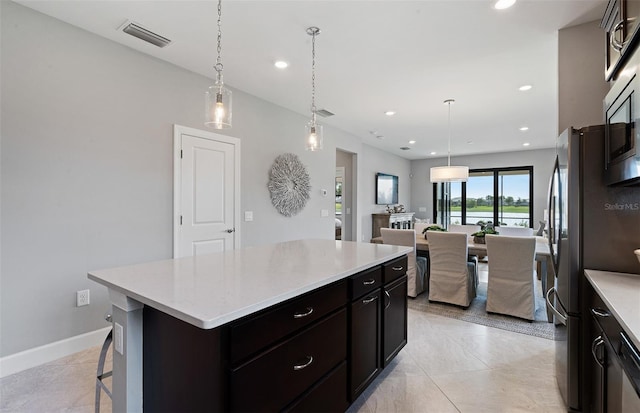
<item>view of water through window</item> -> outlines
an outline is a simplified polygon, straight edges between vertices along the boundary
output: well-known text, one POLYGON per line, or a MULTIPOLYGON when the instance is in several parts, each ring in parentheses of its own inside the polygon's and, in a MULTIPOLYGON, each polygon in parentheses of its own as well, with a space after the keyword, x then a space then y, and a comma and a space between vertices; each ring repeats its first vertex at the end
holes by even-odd
POLYGON ((465 185, 466 193, 463 197, 463 183, 450 183, 450 224, 475 224, 479 222, 491 222, 501 226, 511 226, 530 227, 531 211, 530 198, 532 170, 526 169, 513 170, 509 169, 502 170, 496 169, 492 170, 474 171, 469 173, 469 178, 465 185))

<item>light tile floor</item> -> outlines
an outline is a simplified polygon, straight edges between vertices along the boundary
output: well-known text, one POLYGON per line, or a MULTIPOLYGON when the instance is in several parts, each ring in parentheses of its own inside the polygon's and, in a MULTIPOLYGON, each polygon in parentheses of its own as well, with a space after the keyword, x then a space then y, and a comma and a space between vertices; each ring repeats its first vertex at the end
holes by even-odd
MULTIPOLYGON (((349 413, 392 412, 566 412, 556 385, 554 369, 554 341, 547 340, 416 311, 409 310, 409 332, 408 343, 395 359, 349 409, 349 413)), ((0 413, 62 412, 94 412, 94 404, 96 367, 100 348, 95 347, 56 361, 0 379, 0 413)), ((111 412, 111 401, 103 394, 100 412, 111 412)), ((111 369, 109 357, 106 369, 111 369)))

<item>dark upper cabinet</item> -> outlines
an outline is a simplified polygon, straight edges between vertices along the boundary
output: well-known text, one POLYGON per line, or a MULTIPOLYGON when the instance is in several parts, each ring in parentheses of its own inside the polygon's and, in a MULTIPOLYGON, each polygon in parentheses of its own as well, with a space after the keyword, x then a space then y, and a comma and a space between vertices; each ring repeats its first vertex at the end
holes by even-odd
POLYGON ((601 27, 606 31, 605 60, 605 78, 607 81, 615 79, 628 58, 636 47, 638 42, 638 31, 640 19, 640 0, 609 0, 605 13, 601 22, 601 27))

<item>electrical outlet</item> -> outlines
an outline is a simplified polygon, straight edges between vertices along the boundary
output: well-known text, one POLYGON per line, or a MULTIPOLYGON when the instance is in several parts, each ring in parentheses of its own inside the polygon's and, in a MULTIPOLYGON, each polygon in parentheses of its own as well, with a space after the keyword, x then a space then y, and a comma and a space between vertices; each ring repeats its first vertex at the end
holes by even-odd
POLYGON ((77 304, 76 302, 77 307, 89 305, 90 303, 90 290, 86 289, 88 290, 85 290, 77 291, 76 296, 77 304))
POLYGON ((114 347, 115 351, 122 355, 124 355, 124 344, 123 346, 124 337, 123 326, 116 322, 114 326, 114 347))

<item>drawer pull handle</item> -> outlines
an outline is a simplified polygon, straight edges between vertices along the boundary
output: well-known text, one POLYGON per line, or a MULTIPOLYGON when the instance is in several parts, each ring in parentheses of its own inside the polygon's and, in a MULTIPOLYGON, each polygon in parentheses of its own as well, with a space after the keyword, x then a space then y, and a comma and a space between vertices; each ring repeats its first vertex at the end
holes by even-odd
POLYGON ((312 307, 307 307, 306 309, 307 311, 303 313, 295 313, 294 316, 295 319, 303 318, 312 314, 314 310, 313 309, 312 307))
POLYGON ((392 267, 392 270, 395 271, 402 271, 404 269, 403 266, 399 266, 401 267, 392 267))
POLYGON ((604 343, 604 341, 601 335, 600 335, 594 339, 592 343, 592 347, 591 349, 593 357, 596 362, 599 366, 600 368, 604 368, 604 364, 602 359, 597 355, 598 347, 602 346, 604 343))
POLYGON ((375 279, 370 279, 372 280, 363 281, 363 285, 370 285, 375 284, 375 279))
POLYGON ((602 309, 596 308, 592 308, 591 311, 591 313, 595 316, 603 318, 610 317, 610 313, 607 311, 602 309))
POLYGON ((369 297, 365 299, 363 299, 362 303, 364 304, 368 304, 376 300, 377 300, 378 297, 376 296, 372 296, 374 297, 369 297))
POLYGON ((294 371, 302 370, 312 364, 313 360, 313 356, 306 356, 308 360, 306 363, 298 365, 294 365, 293 367, 294 371))

